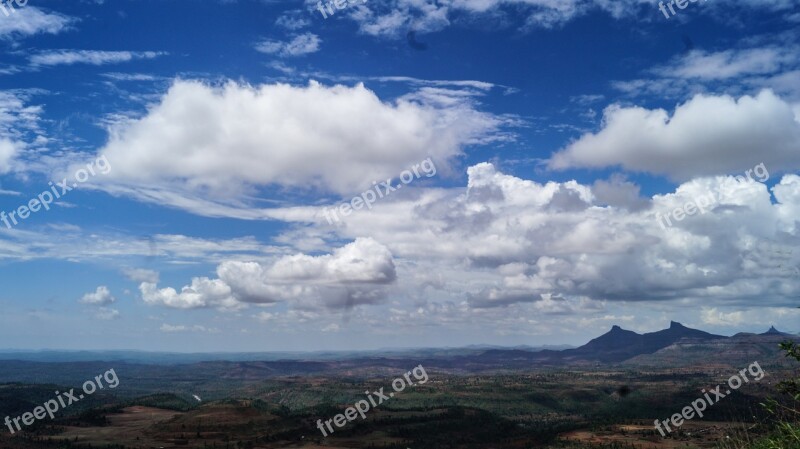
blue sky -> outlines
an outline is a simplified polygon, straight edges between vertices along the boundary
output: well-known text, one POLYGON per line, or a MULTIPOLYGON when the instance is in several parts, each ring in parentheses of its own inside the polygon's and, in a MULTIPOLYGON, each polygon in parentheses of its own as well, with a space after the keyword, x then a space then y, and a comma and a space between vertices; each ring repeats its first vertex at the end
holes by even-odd
POLYGON ((387 347, 582 343, 616 324, 639 332, 664 328, 673 320, 722 334, 778 328, 798 333, 800 169, 800 5, 799 1, 723 0, 691 3, 667 19, 651 0, 426 0, 356 1, 324 19, 315 2, 251 0, 28 1, 0 19, 0 211, 15 219, 0 223, 0 348, 119 349, 190 351, 365 349, 387 347), (400 188, 332 224, 323 215, 387 179, 400 188), (717 199, 708 209, 660 227, 658 219, 710 193, 717 199), (35 213, 19 210, 63 180, 76 187, 35 213))

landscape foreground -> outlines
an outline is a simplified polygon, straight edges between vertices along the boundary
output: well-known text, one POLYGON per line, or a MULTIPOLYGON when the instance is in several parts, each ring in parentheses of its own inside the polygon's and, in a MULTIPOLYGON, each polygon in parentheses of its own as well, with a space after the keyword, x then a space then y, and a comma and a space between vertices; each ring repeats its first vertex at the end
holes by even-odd
POLYGON ((773 432, 775 423, 788 417, 781 410, 797 410, 797 403, 776 388, 779 382, 797 378, 799 364, 787 357, 779 344, 800 339, 773 329, 762 334, 740 334, 725 338, 672 323, 667 330, 641 335, 617 327, 581 347, 562 350, 473 348, 396 351, 385 357, 375 354, 313 354, 298 360, 275 360, 275 354, 230 355, 233 361, 220 360, 218 354, 203 362, 192 361, 201 355, 165 355, 142 353, 59 353, 58 362, 45 362, 41 353, 0 353, 0 417, 20 417, 53 399, 58 391, 85 391, 85 381, 106 386, 66 406, 54 419, 38 419, 19 431, 10 423, 0 436, 0 449, 93 447, 98 448, 488 448, 687 448, 740 447, 773 432), (675 416, 721 385, 725 396, 703 405, 702 418, 678 419, 679 427, 670 429, 675 416), (380 397, 362 418, 346 410, 380 397), (350 415, 342 428, 334 424, 338 414, 350 415), (730 379, 737 376, 748 379, 732 389, 730 379), (665 424, 670 431, 656 430, 654 420, 665 424), (772 414, 766 406, 774 398, 772 414))

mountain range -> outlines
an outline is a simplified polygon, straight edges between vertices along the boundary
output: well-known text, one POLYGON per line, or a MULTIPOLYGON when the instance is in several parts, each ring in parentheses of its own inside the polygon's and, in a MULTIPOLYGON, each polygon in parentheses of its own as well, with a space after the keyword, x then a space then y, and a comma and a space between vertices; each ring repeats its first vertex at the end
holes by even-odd
POLYGON ((618 365, 636 367, 688 367, 700 365, 738 366, 755 361, 777 364, 786 363, 778 344, 788 339, 800 341, 800 337, 779 331, 773 327, 761 334, 739 333, 729 337, 689 328, 673 320, 667 329, 641 334, 614 325, 608 332, 577 348, 549 346, 519 346, 511 348, 479 345, 463 348, 410 348, 367 351, 319 352, 309 353, 203 353, 183 354, 128 351, 84 351, 0 352, 0 382, 4 378, 3 371, 25 372, 42 370, 36 363, 88 363, 100 361, 127 363, 131 366, 174 365, 192 366, 220 373, 238 373, 245 377, 252 377, 333 371, 348 371, 360 368, 404 369, 421 364, 427 367, 460 372, 472 372, 553 367, 618 365))
POLYGON ((473 358, 473 362, 479 362, 489 365, 504 365, 508 367, 520 367, 525 364, 554 365, 620 364, 620 363, 681 366, 698 360, 710 362, 732 362, 731 355, 740 355, 736 359, 745 359, 759 356, 771 359, 779 354, 778 343, 787 339, 800 339, 796 336, 779 331, 773 327, 761 334, 741 333, 728 337, 686 327, 680 323, 672 321, 669 328, 654 332, 641 334, 627 330, 615 325, 606 333, 579 347, 557 351, 551 350, 543 350, 535 352, 503 349, 488 350, 479 356, 473 358))

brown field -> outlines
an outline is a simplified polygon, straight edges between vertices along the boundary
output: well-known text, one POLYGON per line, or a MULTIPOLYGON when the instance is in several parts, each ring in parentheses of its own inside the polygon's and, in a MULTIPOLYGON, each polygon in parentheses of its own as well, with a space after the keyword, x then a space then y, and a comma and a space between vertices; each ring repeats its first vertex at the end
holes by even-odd
POLYGON ((146 447, 172 447, 164 446, 164 442, 146 437, 148 429, 157 424, 182 415, 182 413, 150 407, 132 406, 122 410, 122 413, 108 415, 110 425, 101 427, 65 427, 65 432, 52 439, 57 440, 66 439, 86 445, 91 444, 92 446, 110 444, 119 444, 146 447))
POLYGON ((664 449, 711 448, 735 430, 742 427, 742 423, 736 423, 701 421, 696 422, 688 421, 683 424, 681 433, 672 434, 667 438, 663 438, 655 431, 653 426, 637 425, 612 425, 609 430, 598 431, 580 430, 568 432, 561 435, 564 440, 586 444, 603 444, 618 443, 628 445, 632 444, 641 449, 664 449))

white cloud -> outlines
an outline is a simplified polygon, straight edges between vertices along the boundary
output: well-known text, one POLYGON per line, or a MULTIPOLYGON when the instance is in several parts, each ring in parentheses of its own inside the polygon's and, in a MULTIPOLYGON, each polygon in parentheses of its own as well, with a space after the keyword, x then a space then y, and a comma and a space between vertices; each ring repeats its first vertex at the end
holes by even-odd
POLYGON ((101 150, 115 169, 107 175, 93 180, 93 185, 115 194, 125 194, 211 216, 234 214, 248 218, 264 217, 268 214, 245 203, 245 198, 252 198, 260 188, 279 186, 353 195, 371 187, 374 181, 397 176, 404 169, 429 157, 446 172, 447 161, 461 154, 464 146, 491 138, 504 123, 503 119, 474 110, 474 100, 439 94, 436 100, 401 98, 392 103, 384 102, 362 85, 327 87, 313 81, 306 87, 275 84, 256 87, 229 83, 218 89, 198 82, 176 81, 158 105, 151 108, 145 117, 112 128, 108 144, 101 150))
POLYGON ((623 176, 617 174, 612 176, 609 180, 596 180, 592 186, 592 191, 596 198, 599 204, 607 205, 621 208, 633 211, 644 209, 648 206, 648 201, 640 195, 640 186, 626 180, 623 176))
POLYGON ((7 17, 0 12, 0 17, 4 20, 0 20, 0 38, 35 35, 40 33, 57 34, 68 29, 69 25, 75 22, 75 19, 56 13, 47 13, 40 9, 34 6, 27 6, 23 8, 17 8, 15 12, 7 17))
POLYGON ((740 311, 726 313, 721 311, 716 308, 702 308, 701 317, 703 323, 714 326, 736 326, 742 324, 746 319, 744 312, 740 311))
POLYGON ((107 305, 112 303, 116 301, 116 298, 114 297, 106 286, 99 286, 94 293, 88 293, 83 296, 79 302, 84 304, 97 305, 107 305))
POLYGON ((116 319, 120 317, 120 313, 118 310, 111 308, 101 307, 96 311, 95 316, 96 318, 102 320, 112 320, 116 319))
POLYGON ((4 174, 10 171, 12 166, 12 160, 16 157, 20 150, 20 144, 5 138, 0 138, 0 174, 4 174))
POLYGON ((259 314, 255 315, 253 315, 253 319, 254 318, 261 322, 267 322, 275 320, 277 317, 277 315, 272 313, 266 312, 260 312, 259 314))
POLYGON ((322 328, 322 332, 338 332, 340 331, 340 327, 337 323, 332 323, 322 328))
MULTIPOLYGON (((687 306, 697 303, 721 310, 758 300, 765 307, 788 307, 800 293, 800 278, 781 267, 798 265, 800 254, 776 256, 773 248, 790 248, 800 231, 795 218, 800 215, 800 176, 785 175, 774 189, 775 203, 762 182, 741 183, 730 177, 698 178, 680 185, 675 192, 636 201, 636 208, 604 204, 593 188, 573 181, 538 183, 499 172, 493 165, 484 163, 469 168, 466 189, 421 188, 417 195, 399 197, 378 204, 368 213, 354 214, 339 226, 331 227, 310 212, 297 232, 312 246, 325 247, 324 239, 358 239, 352 243, 320 256, 284 255, 268 262, 236 261, 219 264, 215 281, 225 286, 224 297, 234 297, 229 309, 254 304, 284 303, 288 312, 263 312, 253 317, 279 329, 299 323, 312 324, 317 331, 330 324, 331 314, 348 312, 348 318, 379 332, 387 320, 399 328, 418 329, 420 325, 451 328, 492 322, 499 323, 498 333, 550 333, 553 323, 595 327, 620 318, 633 319, 628 311, 630 301, 642 304, 667 302, 687 306), (710 191, 719 199, 715 209, 686 218, 663 230, 655 219, 710 191), (369 235, 372 242, 358 237, 369 235)), ((226 307, 207 292, 200 301, 187 297, 164 305, 183 308, 226 307)), ((287 231, 279 240, 297 242, 294 231, 287 231)), ((726 311, 726 315, 708 314, 707 319, 736 319, 726 311)), ((628 204, 633 197, 626 193, 619 202, 628 204)), ((639 187, 627 182, 625 189, 635 191, 639 187)))
POLYGON ((22 161, 25 150, 30 146, 49 141, 43 134, 39 124, 44 111, 43 106, 30 104, 31 97, 43 91, 37 89, 0 91, 0 175, 13 171, 22 171, 23 165, 22 161))
MULTIPOLYGON (((423 79, 405 76, 379 76, 375 77, 370 77, 370 79, 382 82, 394 82, 407 83, 413 85, 417 85, 437 87, 468 87, 480 90, 489 90, 499 85, 487 82, 472 80, 433 80, 423 79)), ((339 77, 339 79, 348 78, 346 77, 339 77)))
POLYGON ((277 54, 281 56, 301 56, 319 51, 321 40, 318 36, 312 33, 306 33, 296 36, 287 42, 272 40, 266 40, 261 42, 256 45, 255 49, 260 52, 270 54, 277 54))
POLYGON ((307 17, 307 12, 302 10, 292 10, 285 13, 278 18, 275 23, 277 25, 292 31, 307 27, 312 23, 307 17))
POLYGON ((620 166, 627 170, 666 175, 674 179, 685 180, 697 176, 742 172, 762 162, 775 169, 790 170, 800 168, 800 122, 791 104, 784 101, 768 89, 754 97, 746 96, 736 99, 729 96, 698 95, 678 106, 672 116, 663 109, 650 110, 640 107, 627 107, 613 105, 604 110, 603 128, 595 133, 588 133, 555 154, 549 161, 550 168, 561 169, 578 167, 597 168, 620 166))
POLYGON ((126 62, 136 59, 151 59, 166 54, 162 52, 146 51, 142 52, 120 51, 73 50, 49 50, 30 56, 30 63, 34 66, 44 66, 67 65, 79 63, 95 65, 99 65, 126 62))
POLYGON ((741 49, 732 49, 716 52, 708 52, 700 50, 694 50, 676 60, 673 65, 654 70, 654 72, 665 74, 676 77, 694 79, 720 79, 737 78, 745 75, 766 74, 778 72, 790 64, 797 65, 800 61, 799 48, 795 46, 769 47, 741 49))
POLYGON ((795 217, 800 213, 800 176, 786 175, 774 189, 776 204, 764 184, 757 182, 739 182, 732 177, 699 178, 683 184, 673 193, 637 201, 636 207, 610 206, 598 198, 591 187, 572 182, 541 184, 501 173, 489 163, 469 167, 467 189, 428 189, 414 198, 399 198, 376 205, 369 213, 353 214, 340 226, 327 228, 321 218, 318 231, 303 227, 307 239, 333 232, 339 239, 368 234, 391 250, 399 276, 393 292, 432 300, 467 301, 474 309, 528 303, 539 313, 553 313, 563 310, 600 310, 596 305, 582 306, 577 297, 593 301, 711 301, 730 304, 757 298, 766 305, 784 305, 800 292, 800 280, 768 261, 773 258, 757 245, 764 240, 787 248, 798 231, 795 217), (663 216, 699 196, 713 193, 718 200, 715 209, 674 222, 672 227, 661 229, 655 215, 663 216), (441 278, 431 283, 429 273, 435 272, 441 278))
MULTIPOLYGON (((250 304, 278 303, 303 310, 321 310, 317 318, 273 312, 275 326, 287 320, 302 319, 320 324, 317 330, 330 323, 330 314, 360 304, 392 307, 407 312, 397 316, 398 322, 411 323, 416 317, 431 325, 492 318, 514 321, 515 330, 525 325, 522 321, 555 314, 589 317, 606 308, 611 315, 617 301, 700 303, 723 310, 758 298, 766 307, 790 304, 800 292, 799 279, 780 266, 797 266, 800 254, 778 261, 761 243, 791 248, 799 232, 796 217, 800 215, 800 176, 785 175, 770 193, 762 183, 739 183, 729 177, 700 178, 683 183, 673 193, 638 199, 637 185, 617 178, 601 188, 572 181, 540 183, 505 174, 486 163, 470 167, 465 188, 421 188, 388 199, 332 228, 319 213, 321 205, 285 213, 290 223, 275 241, 304 247, 303 254, 291 255, 295 250, 265 246, 250 238, 216 241, 177 236, 154 236, 156 251, 166 259, 190 262, 227 260, 218 266, 216 279, 198 278, 178 291, 145 284, 141 295, 149 303, 184 309, 204 307, 234 309, 250 304), (716 208, 661 228, 655 218, 712 191, 719 200, 716 208), (353 241, 368 236, 373 239, 331 251, 327 242, 353 241), (531 316, 516 317, 522 310, 531 316)), ((147 240, 110 239, 106 236, 87 237, 79 229, 48 236, 31 231, 0 233, 0 255, 25 258, 40 248, 47 254, 80 260, 117 260, 128 254, 148 256, 153 251, 147 240)), ((355 320, 363 307, 354 309, 355 320)))
MULTIPOLYGON (((518 16, 523 23, 521 28, 525 30, 560 27, 591 12, 602 11, 616 19, 623 20, 642 19, 642 14, 663 18, 651 0, 454 0, 450 2, 442 2, 431 0, 391 0, 384 2, 368 2, 348 9, 344 16, 358 23, 361 33, 377 36, 399 36, 411 29, 424 33, 437 31, 445 28, 466 14, 471 18, 500 17, 510 24, 518 16)), ((704 3, 704 7, 695 9, 692 14, 708 14, 715 18, 728 17, 731 9, 753 9, 779 11, 790 11, 800 5, 797 0, 772 1, 768 0, 722 0, 712 3, 704 3)), ((317 0, 306 0, 306 5, 312 10, 316 9, 317 0)), ((793 20, 788 13, 785 20, 793 20)))
POLYGON ((301 254, 283 257, 270 267, 266 274, 267 278, 296 282, 347 283, 366 283, 383 284, 393 282, 396 278, 395 268, 391 254, 387 248, 370 238, 363 238, 337 249, 331 255, 311 256, 301 254))
POLYGON ((136 282, 144 282, 157 284, 159 281, 159 273, 153 270, 137 268, 125 268, 122 273, 129 279, 136 282))
MULTIPOLYGON (((110 264, 125 263, 125 257, 132 258, 127 264, 139 263, 143 257, 148 258, 158 257, 161 262, 175 264, 198 263, 202 261, 217 262, 222 259, 229 259, 237 256, 273 254, 282 252, 279 248, 262 244, 251 236, 229 239, 205 239, 176 234, 157 234, 147 237, 100 233, 83 233, 80 227, 56 225, 57 232, 47 229, 43 231, 15 229, 9 232, 6 240, 0 239, 0 259, 9 260, 28 260, 49 258, 77 262, 91 260, 110 264)), ((119 269, 124 270, 126 265, 122 265, 119 269)))
POLYGON ((193 279, 191 286, 184 286, 179 294, 172 287, 160 289, 154 283, 142 282, 139 287, 143 300, 147 303, 153 305, 161 305, 174 308, 184 309, 214 307, 235 309, 238 305, 236 299, 232 296, 230 287, 218 279, 213 280, 203 277, 193 279))
POLYGON ((159 79, 155 76, 146 74, 138 73, 129 73, 112 72, 108 73, 103 73, 102 76, 117 81, 153 81, 159 79))
MULTIPOLYGON (((222 309, 235 309, 243 307, 247 303, 267 304, 284 301, 290 301, 308 306, 347 307, 358 304, 377 303, 385 297, 383 285, 393 283, 396 278, 395 268, 391 254, 386 248, 370 238, 360 239, 335 250, 332 254, 318 256, 296 255, 282 257, 268 267, 257 262, 225 261, 217 267, 218 279, 193 278, 191 286, 185 286, 179 294, 172 288, 157 289, 153 283, 141 283, 140 290, 146 303, 185 309, 214 307, 222 309)), ((272 318, 270 313, 257 318, 262 319, 272 318)))
POLYGON ((672 58, 668 63, 646 70, 648 78, 612 82, 613 87, 630 97, 649 96, 658 98, 683 99, 698 93, 713 92, 723 92, 733 95, 739 95, 765 89, 769 89, 792 101, 800 101, 800 49, 793 34, 784 34, 770 39, 768 44, 753 46, 763 41, 759 38, 744 39, 736 48, 728 48, 719 51, 693 50, 672 58))
MULTIPOLYGON (((332 322, 332 314, 346 315, 353 322, 381 331, 389 321, 394 329, 457 328, 495 322, 499 333, 545 333, 555 327, 599 326, 611 321, 630 317, 630 301, 639 303, 644 311, 650 303, 667 302, 688 309, 693 303, 725 311, 724 319, 741 304, 758 300, 765 308, 792 305, 800 292, 800 278, 781 267, 798 265, 800 254, 776 257, 771 249, 796 247, 800 209, 800 176, 786 174, 773 189, 773 197, 763 183, 740 183, 729 177, 708 177, 689 180, 667 194, 640 199, 638 186, 619 177, 603 184, 585 185, 575 182, 535 182, 504 173, 486 162, 468 168, 466 186, 450 188, 420 187, 409 195, 398 195, 376 204, 372 210, 354 214, 338 226, 328 226, 319 213, 322 205, 286 212, 287 225, 275 241, 293 248, 303 246, 303 255, 294 249, 269 247, 247 238, 225 241, 211 241, 178 236, 155 236, 159 252, 171 257, 186 251, 186 260, 227 260, 217 266, 216 278, 198 277, 179 291, 144 283, 140 289, 145 302, 179 309, 206 308, 237 309, 251 304, 280 304, 274 309, 251 317, 278 329, 301 322, 316 333, 332 322), (715 209, 677 221, 663 230, 655 218, 711 191, 719 200, 715 209), (331 251, 328 242, 354 241, 331 251)), ((97 242, 68 233, 46 241, 46 250, 78 255, 82 258, 116 258, 124 253, 149 254, 147 240, 137 244, 100 237, 97 242)), ((26 254, 30 250, 0 235, 0 254, 26 254)), ((27 238, 37 242, 41 235, 32 232, 27 238)))
POLYGON ((215 328, 206 328, 205 326, 199 325, 188 326, 186 325, 172 325, 164 323, 160 328, 160 331, 166 333, 194 332, 211 333, 219 333, 219 330, 215 328))

